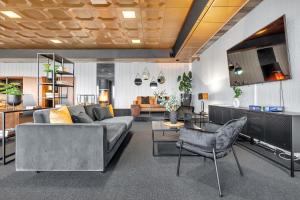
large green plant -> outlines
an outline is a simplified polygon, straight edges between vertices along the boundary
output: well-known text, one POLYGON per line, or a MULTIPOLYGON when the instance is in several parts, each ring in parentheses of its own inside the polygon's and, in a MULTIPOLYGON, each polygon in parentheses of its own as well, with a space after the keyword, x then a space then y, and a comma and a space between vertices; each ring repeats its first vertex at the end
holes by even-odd
POLYGON ((238 98, 242 95, 243 91, 242 92, 241 88, 234 86, 233 88, 234 94, 234 98, 238 98))
POLYGON ((179 81, 179 89, 180 91, 185 93, 187 94, 191 93, 192 89, 192 72, 190 71, 187 73, 185 73, 185 72, 181 75, 178 76, 177 81, 178 83, 179 81))
POLYGON ((9 84, 4 83, 0 83, 0 93, 3 94, 11 95, 15 95, 17 96, 22 95, 22 93, 20 89, 20 83, 14 82, 12 83, 7 83, 9 84))

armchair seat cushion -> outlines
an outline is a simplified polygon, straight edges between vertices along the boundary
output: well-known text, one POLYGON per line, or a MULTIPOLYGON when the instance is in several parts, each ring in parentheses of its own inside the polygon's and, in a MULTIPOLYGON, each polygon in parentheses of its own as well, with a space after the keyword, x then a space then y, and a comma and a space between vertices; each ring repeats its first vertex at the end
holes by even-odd
POLYGON ((215 146, 216 142, 216 135, 213 133, 201 132, 201 131, 184 128, 183 127, 180 131, 180 135, 179 139, 186 143, 197 146, 198 147, 204 150, 212 152, 212 150, 215 146))
MULTIPOLYGON (((187 143, 183 143, 182 148, 183 148, 189 151, 200 155, 209 158, 213 158, 213 156, 212 149, 210 149, 206 147, 201 147, 197 146, 187 143)), ((216 152, 216 159, 224 157, 230 152, 228 151, 223 151, 219 152, 216 152)), ((177 148, 178 147, 180 147, 180 141, 176 143, 177 148)))

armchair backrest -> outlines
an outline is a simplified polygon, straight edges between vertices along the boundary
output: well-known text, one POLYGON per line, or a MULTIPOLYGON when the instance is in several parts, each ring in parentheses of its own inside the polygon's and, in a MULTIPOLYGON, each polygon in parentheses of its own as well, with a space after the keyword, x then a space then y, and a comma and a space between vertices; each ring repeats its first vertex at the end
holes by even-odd
POLYGON ((243 117, 241 118, 228 121, 225 125, 224 125, 216 131, 216 148, 217 152, 219 149, 220 151, 228 149, 232 147, 232 146, 235 142, 239 134, 243 128, 246 123, 247 119, 247 117, 243 117))

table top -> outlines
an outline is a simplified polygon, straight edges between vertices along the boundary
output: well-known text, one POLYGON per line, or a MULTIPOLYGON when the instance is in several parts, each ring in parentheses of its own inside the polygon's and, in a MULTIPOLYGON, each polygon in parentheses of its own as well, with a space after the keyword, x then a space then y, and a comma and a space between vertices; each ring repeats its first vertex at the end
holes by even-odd
POLYGON ((19 112, 32 111, 44 109, 46 108, 39 107, 35 107, 33 108, 28 109, 24 108, 20 108, 12 109, 13 108, 5 109, 0 109, 0 113, 10 113, 19 112))
POLYGON ((152 130, 155 131, 177 131, 182 127, 171 127, 164 124, 165 121, 152 121, 152 130))

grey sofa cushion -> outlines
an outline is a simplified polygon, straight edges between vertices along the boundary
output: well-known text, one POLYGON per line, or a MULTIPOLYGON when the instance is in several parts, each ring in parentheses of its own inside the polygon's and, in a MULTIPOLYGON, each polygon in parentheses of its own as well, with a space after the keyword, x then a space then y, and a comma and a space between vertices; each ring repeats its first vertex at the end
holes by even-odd
POLYGON ((133 120, 133 117, 131 116, 121 116, 119 117, 115 117, 107 119, 102 120, 101 122, 104 124, 111 124, 109 123, 117 124, 115 123, 121 124, 125 124, 126 126, 126 128, 127 130, 131 128, 133 120))
POLYGON ((50 113, 50 109, 43 109, 45 110, 40 110, 34 111, 33 115, 34 123, 50 123, 50 119, 49 117, 50 113))
POLYGON ((125 125, 121 124, 113 124, 109 125, 106 125, 107 129, 107 134, 108 148, 108 152, 110 152, 121 136, 123 134, 125 134, 126 130, 126 129, 125 125))
POLYGON ((84 106, 85 112, 88 113, 86 114, 90 116, 93 121, 97 120, 96 119, 96 116, 95 118, 93 110, 95 108, 100 108, 100 105, 98 104, 94 104, 90 105, 84 106))
POLYGON ((70 115, 77 115, 82 112, 86 113, 85 112, 85 110, 83 106, 81 105, 75 105, 77 106, 72 106, 68 107, 68 109, 70 113, 70 115))
POLYGON ((108 141, 107 150, 109 153, 113 148, 115 144, 116 144, 118 140, 121 136, 121 135, 126 133, 126 125, 124 124, 119 124, 103 123, 103 121, 94 121, 94 124, 99 124, 104 125, 106 126, 107 134, 107 143, 108 141))
POLYGON ((106 107, 103 107, 99 108, 94 108, 93 111, 94 115, 96 119, 96 120, 100 121, 106 119, 111 118, 113 117, 108 108, 106 107))
POLYGON ((73 115, 71 115, 73 123, 93 123, 93 121, 85 112, 81 112, 73 115))

